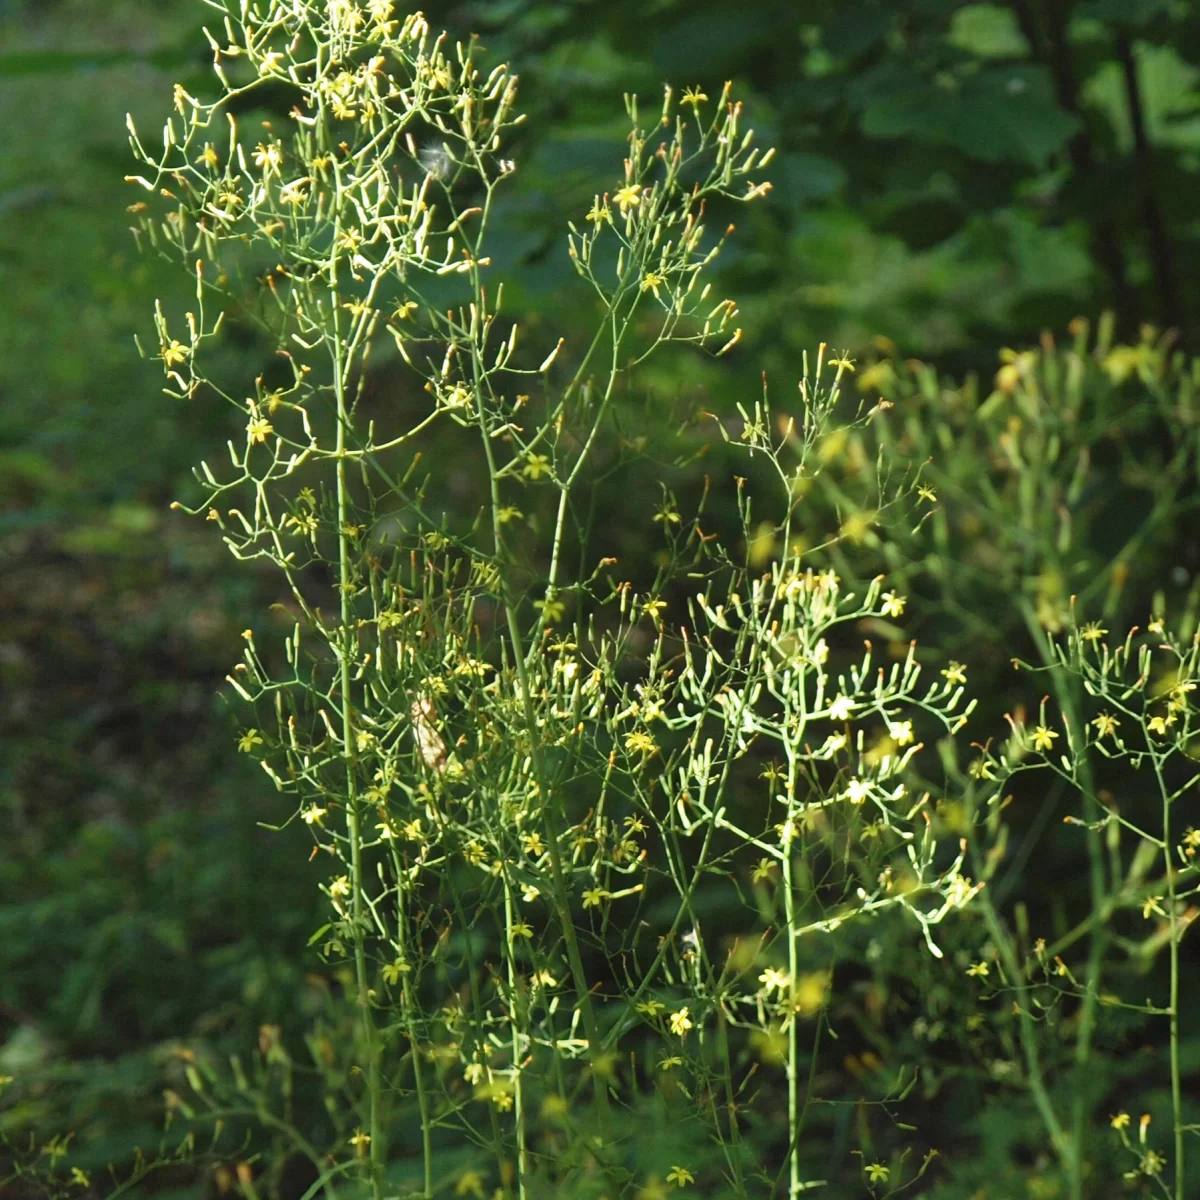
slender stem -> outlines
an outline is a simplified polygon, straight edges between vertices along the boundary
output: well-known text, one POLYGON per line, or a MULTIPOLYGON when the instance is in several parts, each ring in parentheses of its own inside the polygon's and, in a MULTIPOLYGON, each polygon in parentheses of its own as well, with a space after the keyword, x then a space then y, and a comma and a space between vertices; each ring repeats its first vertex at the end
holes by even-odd
MULTIPOLYGON (((798 1148, 800 1112, 799 1095, 799 1044, 797 1015, 792 1011, 788 1021, 787 1079, 789 1148, 788 1152, 789 1184, 789 1200, 795 1200, 801 1189, 798 1148)), ((796 987, 799 965, 797 923, 795 910, 794 857, 789 838, 782 861, 782 874, 787 935, 788 965, 788 1000, 796 987)), ((795 798, 797 763, 790 741, 787 747, 788 767, 788 782, 787 831, 794 836, 795 824, 795 798)))
POLYGON ((1159 755, 1152 750, 1151 755, 1162 801, 1163 847, 1167 889, 1166 902, 1169 936, 1169 1049, 1174 1145, 1174 1200, 1184 1200, 1185 1192, 1184 1130, 1182 1111, 1182 1093, 1179 1038, 1180 1034, 1180 972, 1179 949, 1180 933, 1177 906, 1175 865, 1172 859, 1171 816, 1171 798, 1162 774, 1162 764, 1159 755))
MULTIPOLYGON (((1072 743, 1081 750, 1073 757, 1084 809, 1086 847, 1088 852, 1090 900, 1093 914, 1104 912, 1109 905, 1104 876, 1104 852, 1100 824, 1104 811, 1097 798, 1090 761, 1085 750, 1085 727, 1071 680, 1054 654, 1053 649, 1030 604, 1026 600, 1020 607, 1027 627, 1051 675, 1054 691, 1072 743)), ((1075 1084, 1072 1102, 1071 1154, 1069 1172, 1071 1200, 1082 1200, 1084 1188, 1085 1143, 1088 1130, 1089 1090, 1086 1086, 1099 1004, 1100 985, 1108 933, 1105 922, 1099 921, 1090 930, 1087 972, 1075 1046, 1075 1084)))
POLYGON ((524 1005, 521 994, 521 985, 516 968, 515 936, 513 928, 515 924, 512 881, 506 869, 503 874, 504 896, 505 940, 510 1013, 510 1041, 512 1060, 514 1099, 514 1119, 517 1142, 517 1184, 519 1200, 525 1200, 528 1165, 527 1161, 521 1035, 524 1022, 524 1005))
POLYGON ((352 875, 352 917, 357 998, 361 1014, 367 1058, 368 1125, 372 1189, 375 1200, 382 1200, 384 1148, 380 1116, 380 1070, 375 1023, 367 971, 364 926, 362 849, 351 695, 351 661, 354 639, 352 596, 354 581, 350 559, 349 496, 346 474, 346 438, 349 421, 346 399, 347 365, 343 357, 337 272, 337 248, 340 231, 341 195, 341 170, 335 166, 334 238, 329 263, 329 286, 331 295, 333 375, 337 410, 336 449, 336 476, 338 527, 338 584, 340 608, 340 634, 338 650, 339 690, 345 775, 347 835, 350 844, 352 875))

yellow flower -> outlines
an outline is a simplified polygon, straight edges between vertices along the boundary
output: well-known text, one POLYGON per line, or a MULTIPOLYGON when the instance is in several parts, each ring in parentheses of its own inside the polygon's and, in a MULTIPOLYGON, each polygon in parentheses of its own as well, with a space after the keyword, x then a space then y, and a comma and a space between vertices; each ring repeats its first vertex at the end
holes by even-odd
POLYGON ((1032 743, 1035 750, 1040 751, 1050 751, 1053 747, 1053 743, 1060 735, 1056 732, 1043 725, 1039 725, 1034 731, 1032 737, 1032 743))
POLYGON ((1148 632, 1155 634, 1161 634, 1164 629, 1164 619, 1161 617, 1155 617, 1149 621, 1148 627, 1148 632))
POLYGON ((545 846, 541 834, 535 831, 521 836, 521 843, 524 850, 527 854, 534 856, 538 856, 545 852, 545 846))
POLYGON ((280 189, 279 198, 281 203, 296 207, 306 202, 308 195, 306 186, 311 180, 306 177, 289 182, 280 189))
POLYGON ((900 747, 913 743, 914 737, 911 721, 907 720, 900 722, 889 722, 888 727, 889 734, 900 747))
POLYGON ((205 143, 204 148, 197 161, 198 165, 202 165, 210 169, 213 169, 218 166, 220 161, 218 153, 211 143, 205 143))
POLYGON ((968 773, 971 777, 976 779, 991 780, 995 779, 994 768, 994 764, 983 758, 977 758, 968 766, 968 773))
POLYGON ((672 1032, 678 1036, 682 1037, 693 1027, 693 1023, 689 1016, 689 1008, 685 1006, 670 1015, 669 1024, 672 1032))
POLYGON ((974 977, 987 977, 990 973, 990 965, 985 961, 981 961, 966 969, 966 975, 974 977))
POLYGON ((678 1165, 673 1165, 666 1177, 667 1183, 673 1183, 682 1188, 694 1182, 694 1177, 690 1171, 683 1167, 678 1165))
POLYGON ((1131 1121, 1130 1115, 1126 1111, 1122 1111, 1110 1117, 1110 1125, 1113 1129, 1120 1130, 1128 1127, 1131 1121))
POLYGON ((697 87, 689 87, 685 89, 684 94, 680 101, 680 105, 691 105, 695 111, 701 103, 705 102, 709 99, 707 95, 697 87))
POLYGON ((886 1183, 889 1177, 890 1169, 886 1166, 876 1162, 868 1165, 864 1169, 869 1182, 872 1183, 881 1182, 886 1183))
POLYGON ((502 525, 506 524, 512 520, 521 519, 524 515, 522 511, 513 506, 504 506, 497 511, 497 521, 502 525))
POLYGON ((549 475, 551 471, 548 457, 544 455, 529 455, 525 465, 522 470, 522 474, 528 479, 536 481, 544 475, 549 475))
POLYGON ((666 278, 661 273, 655 272, 648 272, 643 278, 640 286, 642 291, 652 291, 656 299, 659 298, 659 288, 666 284, 666 278))
POLYGON ((266 442, 267 437, 274 432, 272 424, 264 418, 260 416, 254 418, 248 423, 247 432, 251 444, 261 444, 266 442))
POLYGON ((952 685, 961 685, 966 683, 966 675, 965 668, 963 664, 952 659, 947 668, 941 671, 942 676, 952 685))
POLYGON ((759 976, 759 980, 765 991, 781 990, 787 987, 790 979, 788 971, 768 966, 759 976))
POLYGON ((1111 713, 1103 712, 1096 717, 1091 723, 1096 730, 1098 738, 1114 735, 1119 722, 1111 713))
POLYGON ((904 611, 906 602, 906 598, 890 591, 882 595, 883 605, 882 610, 885 615, 891 617, 899 617, 904 611))
POLYGON ((169 367, 181 364, 186 360, 190 353, 189 349, 176 340, 172 340, 169 344, 164 345, 161 356, 165 364, 169 367))
POLYGON ((343 875, 334 879, 329 885, 329 891, 331 896, 336 897, 344 897, 349 895, 351 889, 349 880, 347 876, 343 875))
POLYGON ((598 228, 602 223, 607 222, 611 224, 612 220, 611 211, 606 203, 603 202, 597 197, 586 215, 586 219, 598 228))
POLYGON ((775 862, 771 859, 765 856, 760 858, 757 865, 752 873, 752 882, 757 883, 761 882, 769 878, 776 866, 775 862))
POLYGON ((310 825, 321 825, 323 818, 326 814, 327 810, 314 804, 312 804, 303 811, 301 815, 304 822, 310 825))
POLYGON ((238 751, 244 753, 250 753, 255 746, 263 744, 263 739, 260 735, 257 729, 251 728, 246 731, 238 741, 238 751))
POLYGON ((518 922, 513 924, 512 929, 513 938, 520 937, 528 940, 533 938, 533 930, 531 926, 524 922, 518 922))
POLYGON ((641 730, 632 732, 625 737, 625 749, 632 753, 639 753, 646 756, 657 754, 658 748, 652 736, 646 732, 641 730))
POLYGON ((665 1005, 661 1002, 657 1000, 640 1001, 636 1006, 636 1011, 648 1019, 653 1019, 665 1011, 665 1005))
POLYGON ((283 161, 283 154, 281 145, 277 141, 266 145, 259 143, 254 154, 254 163, 266 175, 275 173, 281 168, 283 161))
POLYGON ((1147 723, 1149 730, 1161 736, 1165 736, 1170 725, 1174 723, 1176 719, 1173 713, 1166 716, 1157 715, 1150 718, 1147 723))
POLYGON ((919 498, 931 503, 936 502, 937 498, 935 490, 927 485, 919 485, 917 489, 919 498))
POLYGON ((354 1146, 358 1157, 366 1157, 371 1140, 370 1134, 364 1133, 361 1129, 357 1129, 354 1134, 349 1140, 349 1144, 354 1146))
POLYGON ((394 986, 403 975, 411 971, 411 965, 402 958, 397 958, 391 963, 384 966, 381 973, 385 982, 394 986))
POLYGON ((607 890, 599 887, 583 891, 583 907, 586 909, 600 906, 602 902, 609 898, 610 894, 607 890))
POLYGON ((1081 638, 1094 644, 1107 634, 1108 630, 1102 627, 1099 621, 1090 621, 1080 631, 1081 638))
POLYGON ((641 204, 641 189, 635 184, 629 184, 617 191, 613 198, 620 210, 622 215, 626 215, 629 209, 637 207, 641 204))

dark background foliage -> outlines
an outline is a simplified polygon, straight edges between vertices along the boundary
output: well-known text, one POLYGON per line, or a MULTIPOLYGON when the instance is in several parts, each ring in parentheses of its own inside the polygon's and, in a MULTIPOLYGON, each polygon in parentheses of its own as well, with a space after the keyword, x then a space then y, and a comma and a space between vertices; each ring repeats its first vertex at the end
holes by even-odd
MULTIPOLYGON (((276 580, 228 558, 213 532, 167 511, 193 463, 228 436, 226 413, 164 399, 158 369, 136 357, 132 335, 149 330, 153 297, 184 304, 191 283, 168 265, 137 254, 128 228, 124 112, 151 129, 163 118, 173 81, 204 91, 209 59, 199 27, 212 13, 195 0, 0 0, 0 287, 0 1072, 17 1080, 0 1098, 0 1133, 78 1131, 78 1162, 93 1170, 156 1142, 176 1045, 201 1039, 227 1052, 253 1045, 264 1023, 299 1038, 326 1003, 327 987, 306 944, 321 909, 302 834, 258 828, 279 818, 274 790, 236 754, 223 679, 247 625, 269 629, 276 580)), ((758 395, 760 370, 790 389, 802 351, 821 341, 951 392, 972 372, 989 388, 1001 351, 1111 309, 1119 338, 1136 343, 1148 323, 1193 351, 1200 336, 1200 10, 1185 0, 1013 0, 1008 4, 874 0, 483 0, 426 6, 429 19, 517 64, 529 115, 516 183, 498 216, 497 259, 510 282, 511 306, 570 335, 575 301, 563 232, 617 176, 625 127, 620 95, 637 91, 654 110, 664 81, 716 94, 732 78, 763 144, 778 145, 769 199, 749 210, 724 262, 724 284, 741 303, 744 345, 720 365, 672 359, 642 376, 645 394, 726 414, 758 395)), ((922 1139, 945 1150, 944 1195, 967 1196, 988 1177, 1035 1178, 1025 1111, 985 1105, 987 1080, 964 1076, 922 1105, 922 1139)), ((1028 637, 999 588, 972 597, 979 623, 967 632, 934 597, 914 608, 923 643, 962 655, 970 639, 976 688, 995 691, 997 714, 1012 686, 1007 663, 1028 637)), ((851 961, 842 976, 843 1074, 858 1080, 917 1051, 862 1012, 908 1004, 919 977, 889 992, 869 966, 851 961)), ((1140 619, 1153 586, 1186 598, 1198 550, 1180 520, 1164 522, 1144 548, 1128 604, 1140 619)), ((1047 879, 1063 912, 1087 900, 1078 844, 1062 837, 1020 864, 1008 890, 1037 904, 1047 879)), ((830 1162, 870 1143, 870 1121, 850 1107, 831 1118, 830 1162)), ((651 532, 623 531, 625 561, 652 555, 651 532)), ((235 347, 248 378, 263 367, 255 345, 235 347)), ((1160 453, 1162 431, 1143 431, 1145 455, 1160 453)), ((1105 1077, 1112 1087, 1131 1069, 1115 1056, 1105 1077)))

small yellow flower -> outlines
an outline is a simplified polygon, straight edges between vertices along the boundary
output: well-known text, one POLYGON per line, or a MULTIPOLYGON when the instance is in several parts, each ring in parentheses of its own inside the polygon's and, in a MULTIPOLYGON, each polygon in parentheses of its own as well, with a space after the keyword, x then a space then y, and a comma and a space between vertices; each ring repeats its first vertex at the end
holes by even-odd
POLYGON ((169 344, 164 345, 161 356, 165 364, 170 367, 182 364, 188 357, 190 353, 189 349, 176 340, 172 340, 169 344))
POLYGON ((623 216, 627 214, 630 208, 637 208, 641 202, 641 189, 635 184, 629 184, 617 191, 613 197, 614 201, 618 206, 623 216))
POLYGON ((251 753, 255 746, 263 744, 263 739, 257 730, 258 729, 250 728, 241 737, 238 742, 238 751, 244 753, 251 753))
POLYGON ((1147 627, 1149 632, 1153 634, 1161 634, 1164 629, 1164 619, 1160 616, 1150 620, 1147 627))
POLYGON ((611 224, 612 220, 611 211, 606 203, 597 197, 586 215, 586 219, 598 229, 600 225, 606 222, 611 224))
POLYGON ((521 519, 524 515, 521 510, 513 506, 504 506, 498 510, 497 515, 498 522, 503 525, 513 520, 521 519))
POLYGON ((349 895, 351 888, 350 881, 345 874, 334 879, 329 885, 329 892, 332 897, 344 897, 349 895))
POLYGON ((917 489, 918 495, 921 499, 931 503, 936 502, 937 498, 935 490, 927 485, 919 485, 917 489))
POLYGON ((639 730, 626 735, 624 742, 626 750, 632 753, 639 753, 645 756, 652 756, 658 752, 658 748, 652 736, 647 732, 639 730))
POLYGON ((266 176, 275 173, 282 167, 283 159, 282 147, 280 143, 274 142, 267 145, 259 143, 254 154, 254 163, 266 176))
POLYGON ((204 147, 197 161, 198 165, 202 165, 210 169, 215 169, 219 164, 220 159, 217 151, 211 143, 205 143, 204 147))
POLYGON ((898 617, 905 611, 906 598, 890 591, 883 594, 882 598, 883 604, 882 610, 885 616, 898 617))
POLYGON ((968 976, 984 978, 990 974, 990 965, 985 961, 981 961, 966 969, 966 973, 968 976))
POLYGON ((901 722, 889 722, 888 727, 889 734, 900 747, 913 743, 914 737, 911 721, 906 720, 901 722))
POLYGON ((652 291, 657 300, 659 297, 659 288, 666 284, 666 278, 660 272, 648 272, 643 278, 640 286, 642 292, 648 291, 652 291))
POLYGON ((1115 731, 1119 724, 1117 718, 1110 713, 1104 711, 1091 721, 1091 725, 1096 729, 1098 738, 1115 735, 1115 731))
POLYGON ((391 963, 384 966, 381 973, 385 982, 393 986, 401 979, 403 975, 409 973, 412 969, 410 964, 402 958, 397 958, 391 963))
POLYGON ((260 416, 254 418, 248 423, 247 432, 251 444, 261 444, 266 442, 267 437, 274 432, 272 424, 264 418, 260 416))
POLYGON ((1150 731, 1162 736, 1166 736, 1169 726, 1175 723, 1176 718, 1174 714, 1169 714, 1166 716, 1160 715, 1156 715, 1148 719, 1147 726, 1150 731))
POLYGON ((355 1131, 355 1133, 349 1140, 349 1144, 354 1146, 357 1157, 366 1157, 370 1145, 371 1139, 370 1135, 359 1129, 355 1131))
POLYGON ((699 87, 686 87, 680 102, 681 105, 691 105, 695 111, 701 103, 705 102, 710 98, 699 87))
POLYGON ((765 991, 782 990, 788 986, 790 978, 788 971, 768 966, 759 976, 759 980, 765 991))
POLYGON ((644 602, 642 607, 645 614, 651 616, 652 620, 657 624, 659 620, 659 613, 668 606, 663 599, 654 599, 644 602))
POLYGON ((771 859, 765 856, 760 858, 751 876, 752 882, 759 883, 769 878, 776 867, 776 863, 771 859))
POLYGON ((523 938, 527 940, 532 939, 534 931, 528 923, 522 922, 515 922, 512 927, 512 934, 514 938, 523 938))
POLYGON ((1100 621, 1090 621, 1080 631, 1081 638, 1094 644, 1107 634, 1108 630, 1100 625, 1100 621))
POLYGON ((393 314, 397 319, 404 320, 410 319, 413 313, 419 309, 419 305, 415 301, 410 300, 397 304, 393 314))
POLYGON ((604 901, 610 897, 610 893, 604 889, 599 887, 586 890, 582 893, 584 909, 599 907, 604 901))
POLYGON ((307 824, 320 826, 327 811, 325 808, 317 806, 315 803, 304 809, 301 815, 303 821, 307 824))
POLYGON ((649 1019, 654 1019, 665 1011, 665 1005, 661 1002, 657 1000, 649 1000, 640 1002, 636 1006, 636 1011, 640 1014, 649 1019))
POLYGON ((1032 744, 1035 750, 1043 752, 1051 750, 1053 746, 1053 742, 1059 737, 1059 733, 1043 725, 1038 725, 1032 733, 1032 744))
POLYGON ((681 1189, 691 1183, 694 1183, 694 1177, 691 1172, 684 1167, 677 1165, 673 1165, 666 1177, 667 1183, 673 1183, 681 1189))
POLYGON ((539 856, 545 852, 545 846, 541 834, 535 831, 533 832, 521 835, 521 843, 525 853, 534 856, 539 856))
POLYGON ((968 766, 968 773, 972 778, 986 780, 991 780, 995 779, 994 764, 983 758, 977 758, 968 766))
POLYGON ((949 684, 955 686, 965 684, 966 680, 966 674, 965 665, 952 659, 947 668, 941 670, 941 675, 946 679, 949 684))
POLYGON ((1128 1112, 1122 1111, 1114 1115, 1110 1119, 1110 1125, 1113 1129, 1120 1130, 1130 1126, 1131 1118, 1128 1112))
POLYGON ((512 1094, 507 1091, 502 1091, 493 1096, 492 1100, 495 1107, 502 1112, 507 1112, 512 1110, 514 1105, 514 1100, 512 1094))
POLYGON ((681 1057, 677 1056, 669 1056, 659 1061, 658 1066, 660 1070, 668 1070, 676 1066, 682 1065, 683 1061, 681 1057))
POLYGON ((890 1169, 886 1166, 876 1162, 865 1166, 864 1170, 869 1183, 881 1182, 886 1183, 889 1177, 890 1169))
POLYGON ((551 470, 548 457, 544 455, 529 455, 521 472, 525 478, 536 481, 543 477, 551 474, 551 470))
POLYGON ((694 1026, 689 1014, 689 1007, 685 1006, 670 1015, 669 1025, 672 1032, 678 1036, 682 1037, 694 1026))

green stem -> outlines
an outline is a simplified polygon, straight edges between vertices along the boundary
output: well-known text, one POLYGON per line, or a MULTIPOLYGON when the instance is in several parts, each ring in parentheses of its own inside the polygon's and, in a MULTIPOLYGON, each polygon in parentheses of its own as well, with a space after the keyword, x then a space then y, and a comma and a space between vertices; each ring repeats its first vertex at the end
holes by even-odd
POLYGON ((1180 932, 1177 909, 1175 865, 1172 860, 1171 827, 1171 800, 1162 773, 1161 759, 1152 749, 1152 759, 1162 801, 1163 843, 1167 893, 1166 897, 1169 929, 1169 1058, 1173 1117, 1174 1187, 1174 1200, 1184 1200, 1185 1192, 1184 1130, 1182 1112, 1182 1094, 1179 1037, 1180 964, 1179 959, 1180 932))
MULTIPOLYGON (((1104 852, 1100 824, 1105 812, 1097 799, 1094 779, 1086 752, 1086 734, 1077 696, 1030 604, 1023 600, 1021 610, 1028 630, 1050 672, 1054 691, 1073 747, 1079 747, 1081 751, 1073 756, 1084 807, 1085 834, 1089 863, 1090 902, 1093 914, 1105 911, 1108 904, 1104 875, 1104 852)), ((1082 1200, 1084 1185, 1085 1146, 1090 1112, 1089 1089, 1083 1085, 1088 1073, 1096 1024, 1104 956, 1108 937, 1107 925, 1101 920, 1091 929, 1084 995, 1079 1016, 1075 1048, 1075 1084, 1072 1105, 1071 1155, 1069 1173, 1071 1200, 1082 1200)))
POLYGON ((340 231, 341 195, 341 171, 335 168, 334 237, 329 266, 332 319, 332 349, 337 418, 336 443, 336 497, 338 520, 338 585, 340 606, 339 693, 345 766, 347 834, 351 851, 352 885, 352 916, 356 985, 367 1057, 368 1132, 370 1137, 370 1170, 374 1200, 382 1200, 384 1148, 380 1117, 380 1068, 375 1024, 367 971, 364 928, 362 846, 357 785, 351 693, 351 659, 354 639, 351 595, 354 584, 350 560, 349 515, 349 495, 346 474, 346 437, 349 421, 346 400, 346 369, 341 338, 336 248, 340 231))

